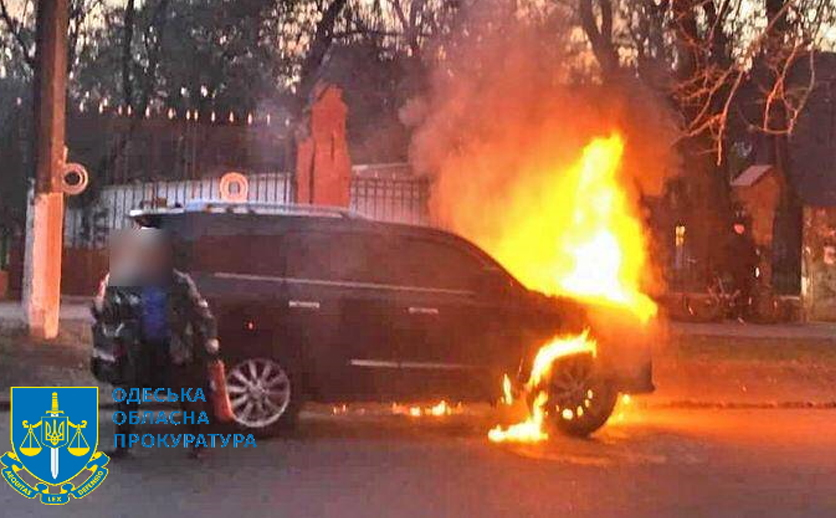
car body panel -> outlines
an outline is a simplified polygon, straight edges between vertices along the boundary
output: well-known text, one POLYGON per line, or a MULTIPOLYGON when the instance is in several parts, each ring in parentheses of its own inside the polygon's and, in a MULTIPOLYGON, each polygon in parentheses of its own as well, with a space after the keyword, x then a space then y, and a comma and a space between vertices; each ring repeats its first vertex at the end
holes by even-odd
MULTIPOLYGON (((487 254, 463 238, 437 229, 334 216, 199 212, 151 213, 139 216, 175 234, 177 265, 191 273, 218 318, 224 355, 241 358, 277 353, 298 362, 309 398, 322 401, 379 400, 444 397, 459 400, 494 400, 499 396, 501 376, 507 372, 520 382, 527 378, 527 371, 538 348, 553 336, 580 331, 589 324, 584 306, 570 300, 543 296, 524 287, 487 254)), ((623 391, 638 392, 652 388, 647 344, 624 351, 616 335, 598 346, 601 360, 623 391)))

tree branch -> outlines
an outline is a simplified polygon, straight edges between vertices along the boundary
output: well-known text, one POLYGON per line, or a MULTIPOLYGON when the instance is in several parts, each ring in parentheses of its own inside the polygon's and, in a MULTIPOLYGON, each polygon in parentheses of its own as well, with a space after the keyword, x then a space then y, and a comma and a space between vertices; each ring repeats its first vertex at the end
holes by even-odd
POLYGON ((0 18, 2 19, 18 44, 22 55, 26 64, 33 70, 35 66, 35 57, 29 53, 28 46, 22 35, 17 22, 10 14, 5 0, 0 0, 0 18))
POLYGON ((595 56, 601 68, 605 80, 613 78, 619 67, 618 55, 612 41, 612 5, 611 0, 597 0, 601 9, 601 23, 599 27, 593 8, 593 0, 579 0, 579 11, 582 27, 587 36, 595 56))

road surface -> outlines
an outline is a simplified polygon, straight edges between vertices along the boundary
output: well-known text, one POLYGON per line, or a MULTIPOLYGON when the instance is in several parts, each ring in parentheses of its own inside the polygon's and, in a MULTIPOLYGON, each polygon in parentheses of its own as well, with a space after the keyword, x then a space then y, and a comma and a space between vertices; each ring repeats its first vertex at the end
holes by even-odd
MULTIPOLYGON (((483 434, 497 416, 476 412, 442 418, 348 414, 331 416, 326 412, 307 412, 300 429, 288 438, 259 441, 257 449, 215 449, 204 461, 187 460, 184 450, 141 450, 133 460, 110 464, 111 472, 104 484, 87 498, 54 509, 23 498, 4 485, 0 487, 0 515, 12 517, 247 517, 520 517, 751 517, 755 518, 836 517, 836 410, 751 409, 747 410, 663 409, 640 410, 630 407, 625 418, 589 440, 558 439, 550 443, 524 446, 490 444, 483 434)), ((8 437, 8 414, 0 414, 0 436, 8 437)), ((102 442, 108 447, 111 424, 104 424, 102 442)))

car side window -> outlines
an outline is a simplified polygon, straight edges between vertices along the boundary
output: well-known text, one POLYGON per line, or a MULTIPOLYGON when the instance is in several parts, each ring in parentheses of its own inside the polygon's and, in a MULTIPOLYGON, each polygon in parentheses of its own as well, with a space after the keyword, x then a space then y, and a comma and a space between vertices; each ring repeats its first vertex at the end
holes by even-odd
POLYGON ((345 232, 299 232, 286 234, 284 241, 286 260, 286 276, 292 278, 315 279, 346 282, 381 282, 376 270, 387 260, 383 244, 378 236, 363 233, 345 232))
POLYGON ((235 236, 202 236, 191 247, 184 247, 188 250, 187 255, 191 270, 196 271, 233 273, 238 274, 274 276, 283 276, 283 266, 279 251, 284 247, 280 236, 248 235, 244 234, 235 236))
POLYGON ((428 239, 404 237, 397 238, 394 244, 395 250, 393 263, 387 267, 387 271, 392 278, 390 282, 405 285, 444 289, 467 290, 476 290, 478 278, 484 266, 478 258, 451 244, 428 239))
POLYGON ((339 282, 358 282, 389 285, 462 290, 475 290, 478 277, 484 266, 476 257, 450 244, 427 239, 404 237, 392 237, 371 233, 341 233, 308 232, 285 234, 283 242, 286 259, 286 276, 292 278, 325 280, 339 282))
POLYGON ((338 280, 334 271, 337 259, 332 252, 333 248, 329 242, 327 234, 319 233, 303 233, 294 232, 286 234, 284 241, 286 262, 285 275, 290 278, 301 279, 315 279, 338 280))

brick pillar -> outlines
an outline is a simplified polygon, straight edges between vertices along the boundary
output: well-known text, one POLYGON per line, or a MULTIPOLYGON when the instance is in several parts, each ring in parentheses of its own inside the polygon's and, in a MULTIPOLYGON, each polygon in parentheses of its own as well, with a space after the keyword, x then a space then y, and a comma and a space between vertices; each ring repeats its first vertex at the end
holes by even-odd
POLYGON ((350 201, 351 164, 346 137, 346 118, 348 110, 342 98, 342 91, 336 86, 319 84, 315 90, 314 100, 300 135, 297 140, 296 181, 296 203, 303 203, 347 207, 350 201))

